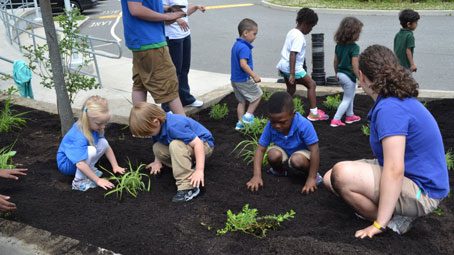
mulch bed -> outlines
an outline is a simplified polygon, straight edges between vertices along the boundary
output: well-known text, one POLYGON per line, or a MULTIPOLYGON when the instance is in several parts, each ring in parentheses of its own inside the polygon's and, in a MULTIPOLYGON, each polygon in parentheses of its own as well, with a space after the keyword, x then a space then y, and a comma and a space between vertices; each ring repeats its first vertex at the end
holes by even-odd
MULTIPOLYGON (((280 178, 264 175, 265 188, 255 193, 249 192, 245 185, 252 175, 252 166, 246 164, 231 153, 236 144, 243 139, 242 135, 234 130, 236 111, 236 101, 232 94, 224 98, 230 110, 229 116, 220 122, 209 119, 207 109, 192 116, 213 132, 216 142, 215 151, 206 163, 204 193, 193 201, 182 204, 175 204, 170 201, 176 190, 170 169, 165 169, 160 177, 151 177, 152 183, 151 192, 140 193, 136 200, 127 194, 121 202, 114 196, 104 197, 104 190, 98 188, 83 192, 71 191, 70 186, 72 178, 62 176, 56 168, 55 157, 61 136, 58 116, 14 105, 16 111, 29 111, 27 126, 9 133, 0 133, 0 147, 16 142, 13 149, 17 151, 14 161, 30 169, 28 175, 18 181, 0 180, 0 194, 10 195, 18 207, 11 219, 54 233, 67 236, 124 254, 346 254, 356 253, 375 254, 454 254, 454 201, 452 197, 445 199, 440 206, 444 212, 442 216, 432 214, 417 220, 412 230, 403 237, 389 231, 371 240, 357 240, 354 236, 355 231, 371 224, 357 218, 352 210, 345 203, 323 188, 310 195, 302 195, 300 191, 305 180, 299 176, 280 178), (284 213, 292 208, 296 213, 295 218, 283 224, 281 228, 269 232, 266 238, 261 239, 241 233, 229 233, 224 236, 216 236, 215 229, 223 228, 228 208, 238 213, 246 202, 259 210, 261 215, 284 213), (214 228, 209 230, 200 223, 214 228)), ((313 123, 320 139, 321 164, 320 173, 324 173, 339 161, 373 157, 366 136, 361 133, 361 125, 366 124, 366 115, 373 103, 369 97, 361 95, 355 98, 355 113, 363 117, 363 121, 345 127, 331 128, 328 121, 313 123)), ((106 135, 121 165, 126 167, 128 158, 134 164, 151 162, 153 158, 150 140, 132 138, 127 127, 112 123, 107 129, 106 135)), ((429 101, 427 106, 437 120, 443 136, 445 149, 454 148, 454 100, 429 101)), ((266 105, 265 101, 259 108, 256 115, 265 115, 266 105)), ((104 159, 99 164, 109 168, 109 163, 104 159)), ((451 172, 450 184, 454 186, 454 179, 451 172)), ((319 104, 324 98, 318 98, 319 104)), ((335 112, 327 112, 332 116, 335 112)))

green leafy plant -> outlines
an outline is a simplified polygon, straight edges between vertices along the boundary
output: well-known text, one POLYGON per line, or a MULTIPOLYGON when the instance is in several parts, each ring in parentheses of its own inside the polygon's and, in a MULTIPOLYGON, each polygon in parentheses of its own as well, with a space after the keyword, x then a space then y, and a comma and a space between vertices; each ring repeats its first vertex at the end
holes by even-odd
POLYGON ((450 150, 445 154, 446 162, 448 170, 454 170, 454 153, 450 150))
POLYGON ((14 142, 13 144, 6 146, 0 149, 0 169, 12 169, 16 167, 13 163, 12 160, 12 158, 16 155, 16 151, 13 151, 12 149, 14 145, 14 142))
POLYGON ((248 204, 243 206, 242 211, 237 214, 235 214, 230 210, 227 211, 227 220, 224 228, 216 230, 218 235, 224 235, 229 232, 234 232, 239 231, 256 236, 256 237, 261 238, 266 237, 267 231, 270 229, 276 229, 284 221, 292 219, 296 213, 292 209, 284 214, 274 215, 269 215, 258 217, 258 210, 254 208, 250 209, 248 204))
POLYGON ((222 104, 216 104, 212 106, 210 111, 209 115, 212 119, 219 120, 224 118, 228 115, 229 111, 226 103, 222 104))
POLYGON ((20 114, 14 114, 12 109, 11 108, 12 96, 15 92, 17 90, 13 87, 9 87, 6 92, 7 96, 6 100, 4 102, 4 106, 2 110, 0 112, 0 133, 7 132, 11 131, 14 128, 21 128, 19 127, 26 125, 26 120, 22 116, 29 112, 18 113, 20 114))
POLYGON ((433 212, 434 214, 441 217, 442 216, 444 216, 444 211, 441 207, 437 207, 433 212))
POLYGON ((338 95, 328 96, 327 96, 325 101, 323 103, 324 106, 328 109, 334 110, 337 109, 341 102, 340 95, 341 94, 336 94, 338 95))
POLYGON ((273 93, 267 89, 262 89, 263 93, 261 98, 265 101, 268 101, 271 96, 273 93))
POLYGON ((304 110, 304 105, 301 99, 297 97, 293 98, 294 107, 295 111, 301 113, 299 114, 304 115, 305 111, 304 110))
POLYGON ((362 133, 367 136, 371 135, 370 134, 370 129, 369 125, 362 125, 361 128, 362 133))
MULTIPOLYGON (((80 14, 79 9, 75 8, 71 11, 66 13, 66 15, 61 15, 58 19, 58 24, 63 30, 63 34, 59 41, 59 46, 64 72, 64 78, 66 87, 71 103, 73 102, 76 95, 80 90, 86 90, 95 89, 100 87, 95 78, 83 74, 81 69, 91 64, 90 55, 88 51, 89 46, 87 38, 79 35, 80 32, 76 23, 80 14), (73 60, 73 56, 79 56, 80 60, 80 64, 74 65, 73 60)), ((48 58, 48 44, 38 45, 22 46, 25 52, 24 56, 28 59, 30 68, 33 72, 41 78, 41 85, 47 88, 53 88, 54 86, 51 64, 48 58)))
POLYGON ((261 117, 255 117, 252 123, 244 125, 244 129, 241 130, 242 133, 249 136, 258 138, 263 132, 264 129, 269 119, 261 117))
MULTIPOLYGON (((257 150, 259 137, 256 137, 250 136, 250 139, 247 139, 242 141, 238 143, 232 152, 238 151, 238 156, 240 157, 245 161, 247 165, 251 164, 254 160, 255 152, 257 150)), ((267 155, 265 152, 265 154, 262 161, 262 165, 265 166, 266 165, 268 161, 267 155)))
POLYGON ((149 175, 142 173, 141 174, 141 170, 145 168, 146 164, 140 164, 137 168, 133 169, 131 162, 129 162, 129 171, 122 175, 118 176, 110 172, 103 167, 100 167, 111 175, 110 180, 114 181, 117 183, 116 187, 105 194, 105 196, 112 195, 110 194, 116 193, 118 198, 121 200, 124 191, 128 192, 128 193, 135 198, 137 197, 139 191, 150 191, 151 181, 149 175), (148 178, 148 185, 145 184, 143 180, 144 176, 148 178))

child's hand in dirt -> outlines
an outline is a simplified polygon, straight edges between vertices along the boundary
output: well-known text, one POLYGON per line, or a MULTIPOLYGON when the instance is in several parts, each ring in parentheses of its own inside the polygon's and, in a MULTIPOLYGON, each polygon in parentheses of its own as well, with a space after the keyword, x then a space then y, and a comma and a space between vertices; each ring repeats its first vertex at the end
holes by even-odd
POLYGON ((204 184, 204 172, 201 170, 195 170, 194 172, 189 178, 190 181, 192 186, 197 188, 201 185, 203 188, 204 184))
POLYGON ((317 187, 316 183, 316 179, 314 178, 307 178, 306 182, 301 192, 304 194, 308 194, 313 192, 316 191, 317 187))
POLYGON ((26 169, 0 169, 0 177, 8 179, 12 179, 17 180, 19 179, 19 177, 15 175, 27 175, 25 172, 28 170, 26 169))
POLYGON ((155 175, 159 174, 161 170, 162 166, 162 163, 159 161, 155 160, 155 161, 151 163, 146 166, 146 169, 150 169, 150 174, 155 175))
POLYGON ((263 187, 263 181, 261 177, 259 177, 253 176, 250 181, 246 183, 247 188, 252 191, 258 191, 260 187, 263 187))
POLYGON ((13 211, 16 210, 16 205, 14 203, 7 201, 11 198, 8 196, 0 195, 0 211, 3 212, 13 211))
POLYGON ((375 226, 371 225, 369 227, 356 231, 355 236, 356 238, 360 238, 362 239, 366 237, 372 238, 374 235, 379 234, 382 232, 382 231, 376 228, 375 226))
POLYGON ((106 179, 102 178, 99 178, 96 182, 97 185, 106 190, 111 189, 115 187, 115 185, 106 179))
POLYGON ((116 173, 124 174, 125 172, 125 168, 121 167, 117 165, 118 166, 113 167, 113 172, 116 173))

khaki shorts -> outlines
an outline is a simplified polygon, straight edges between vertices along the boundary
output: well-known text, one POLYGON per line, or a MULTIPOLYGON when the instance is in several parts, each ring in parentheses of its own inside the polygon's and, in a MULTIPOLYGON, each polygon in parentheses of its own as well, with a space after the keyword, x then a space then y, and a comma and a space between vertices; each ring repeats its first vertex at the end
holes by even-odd
POLYGON ((168 46, 142 51, 133 51, 133 86, 132 91, 148 91, 151 95, 156 103, 164 103, 169 102, 175 99, 179 96, 178 91, 178 80, 175 67, 169 55, 168 46))
MULTIPOLYGON (((398 215, 408 216, 413 217, 417 217, 429 214, 431 212, 437 208, 441 200, 431 198, 426 195, 422 191, 412 180, 404 176, 401 194, 398 199, 394 213, 398 215)), ((379 197, 379 191, 380 181, 382 173, 382 167, 378 164, 378 160, 368 160, 364 159, 362 160, 358 160, 370 164, 373 170, 374 178, 374 197, 379 197)))
POLYGON ((251 79, 249 79, 245 82, 231 82, 235 96, 239 102, 244 103, 245 101, 249 102, 253 102, 260 98, 262 96, 263 92, 259 86, 251 79))
MULTIPOLYGON (((288 165, 290 168, 294 168, 293 167, 290 160, 288 160, 289 158, 287 154, 281 147, 277 146, 273 145, 275 146, 270 146, 268 149, 268 151, 272 149, 276 149, 280 151, 282 154, 282 163, 284 163, 287 161, 288 161, 288 165)), ((298 150, 300 151, 295 151, 290 157, 295 154, 301 154, 309 160, 310 160, 310 151, 306 150, 298 150)))

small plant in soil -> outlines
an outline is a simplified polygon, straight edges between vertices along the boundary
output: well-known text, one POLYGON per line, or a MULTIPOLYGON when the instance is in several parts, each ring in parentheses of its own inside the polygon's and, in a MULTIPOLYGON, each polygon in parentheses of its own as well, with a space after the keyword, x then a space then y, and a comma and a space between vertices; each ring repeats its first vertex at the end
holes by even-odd
POLYGON ((226 103, 222 104, 216 104, 212 106, 210 111, 209 115, 212 119, 219 120, 224 118, 228 115, 229 111, 226 103))
MULTIPOLYGON (((254 160, 255 151, 257 150, 259 137, 256 137, 250 136, 250 139, 244 140, 238 143, 232 152, 237 151, 238 151, 238 156, 242 158, 247 165, 251 164, 254 160)), ((266 165, 268 161, 267 154, 265 154, 262 161, 262 165, 264 166, 266 165)))
POLYGON ((263 101, 268 101, 271 96, 273 93, 270 91, 266 89, 262 89, 263 92, 262 97, 261 97, 263 101))
POLYGON ((444 211, 441 207, 437 207, 433 212, 436 216, 444 216, 444 211))
POLYGON ((14 128, 20 128, 20 127, 25 125, 26 121, 22 116, 26 114, 27 112, 20 113, 18 114, 14 114, 13 110, 11 109, 12 101, 12 96, 15 92, 17 90, 13 87, 11 87, 6 91, 7 97, 4 102, 4 106, 2 110, 0 112, 0 133, 7 132, 11 131, 14 128))
POLYGON ((245 125, 244 129, 241 130, 242 133, 249 136, 259 138, 263 131, 268 121, 268 119, 266 118, 255 117, 252 123, 248 124, 245 125))
POLYGON ((369 125, 362 125, 361 128, 362 133, 367 136, 371 135, 370 134, 370 129, 369 125))
POLYGON ((10 144, 12 145, 6 146, 0 149, 0 169, 12 169, 16 167, 13 163, 12 160, 12 158, 16 155, 16 151, 13 151, 12 148, 14 144, 10 144))
POLYGON ((110 172, 101 166, 102 169, 110 174, 112 176, 108 179, 117 183, 116 187, 105 194, 105 196, 112 195, 110 194, 116 193, 118 198, 121 200, 124 191, 128 192, 132 196, 135 198, 137 197, 139 191, 150 191, 151 183, 150 177, 147 174, 141 173, 141 170, 145 168, 146 164, 141 164, 134 169, 130 161, 129 164, 129 170, 122 175, 118 176, 110 172), (145 184, 143 180, 144 176, 148 178, 148 185, 145 184))
POLYGON ((454 168, 454 153, 450 150, 445 154, 446 162, 448 170, 453 170, 454 168))
POLYGON ((337 109, 341 102, 340 96, 338 93, 337 95, 327 96, 325 102, 324 100, 323 104, 327 109, 333 110, 337 109))
POLYGON ((292 219, 296 213, 292 209, 284 214, 274 215, 270 215, 262 216, 258 217, 258 210, 254 208, 250 209, 248 204, 243 206, 242 211, 237 214, 235 214, 230 210, 227 211, 227 220, 224 228, 216 230, 218 235, 224 235, 229 232, 234 232, 239 231, 256 236, 256 237, 261 238, 266 237, 267 231, 270 229, 276 229, 284 221, 292 219))
POLYGON ((301 113, 299 114, 304 115, 305 111, 304 110, 304 105, 300 98, 296 97, 294 98, 293 99, 294 107, 295 111, 301 113))

